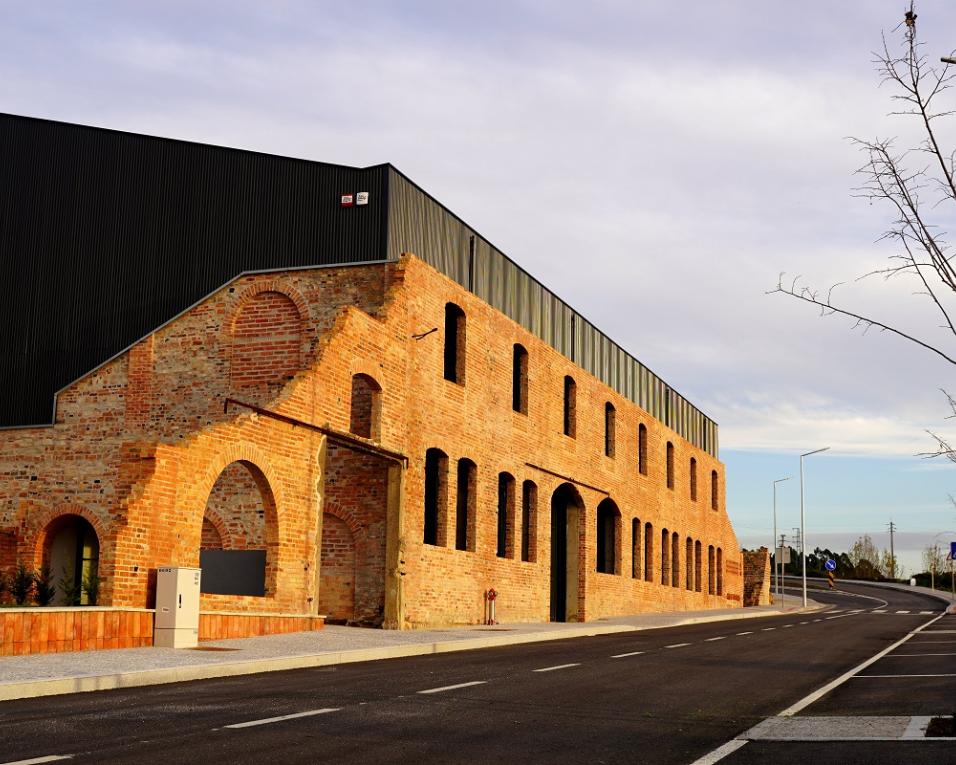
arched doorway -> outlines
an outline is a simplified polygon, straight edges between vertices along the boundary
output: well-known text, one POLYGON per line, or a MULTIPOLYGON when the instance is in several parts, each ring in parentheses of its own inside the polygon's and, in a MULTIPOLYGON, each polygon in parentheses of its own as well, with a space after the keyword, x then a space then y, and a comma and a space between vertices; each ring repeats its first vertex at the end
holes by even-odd
POLYGON ((321 543, 322 577, 319 602, 319 612, 325 615, 330 623, 348 623, 355 620, 355 591, 357 574, 356 563, 356 545, 355 536, 345 520, 326 511, 323 515, 322 538, 321 543))
POLYGON ((247 461, 237 461, 230 464, 221 472, 208 497, 203 519, 200 541, 200 566, 202 570, 201 591, 208 594, 252 596, 270 596, 275 595, 278 541, 278 524, 275 500, 267 478, 258 467, 247 461))
POLYGON ((55 518, 46 528, 44 533, 43 564, 57 588, 52 602, 56 605, 95 605, 98 599, 99 583, 99 539, 91 523, 79 515, 68 514, 55 518))
POLYGON ((579 545, 581 519, 583 516, 584 506, 579 493, 572 485, 567 483, 562 485, 553 493, 551 501, 551 576, 550 599, 550 620, 558 622, 576 621, 579 613, 578 600, 579 545))

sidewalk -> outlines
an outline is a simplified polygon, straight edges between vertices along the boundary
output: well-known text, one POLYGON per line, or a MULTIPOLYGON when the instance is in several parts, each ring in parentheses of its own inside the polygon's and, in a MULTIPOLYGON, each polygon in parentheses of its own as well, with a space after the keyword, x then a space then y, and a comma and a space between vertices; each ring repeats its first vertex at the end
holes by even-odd
MULTIPOLYGON (((775 616, 800 610, 800 599, 786 595, 780 605, 687 612, 655 613, 605 619, 587 623, 551 623, 480 625, 433 630, 397 631, 328 626, 319 631, 205 642, 196 649, 138 648, 33 655, 0 658, 0 701, 78 692, 131 687, 430 654, 624 632, 655 629, 715 621, 775 616)), ((808 612, 823 607, 811 602, 808 612)))

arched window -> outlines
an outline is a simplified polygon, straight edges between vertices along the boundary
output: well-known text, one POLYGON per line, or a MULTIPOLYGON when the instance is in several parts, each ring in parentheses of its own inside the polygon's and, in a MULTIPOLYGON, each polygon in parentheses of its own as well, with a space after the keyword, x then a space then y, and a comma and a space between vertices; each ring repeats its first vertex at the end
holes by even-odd
POLYGON ((620 573, 619 558, 620 524, 621 515, 613 500, 606 498, 599 505, 597 509, 597 562, 596 570, 600 573, 615 574, 620 573))
POLYGON ((615 408, 610 402, 606 402, 605 407, 605 456, 615 458, 615 426, 616 412, 615 408))
POLYGON ((708 594, 712 595, 715 594, 715 548, 711 544, 708 548, 708 594))
POLYGON ((690 457, 689 474, 690 496, 691 501, 697 501, 697 462, 695 457, 690 457))
POLYGON ((637 517, 632 520, 632 578, 636 579, 641 578, 642 571, 641 568, 641 533, 642 535, 641 522, 637 517))
POLYGON ((521 344, 513 344, 513 410, 523 414, 528 414, 528 352, 521 344))
POLYGON ((80 515, 66 514, 53 518, 42 532, 42 564, 55 586, 50 605, 96 605, 100 589, 99 561, 100 545, 96 531, 91 523, 80 515))
POLYGON ((672 537, 671 568, 671 587, 680 588, 680 551, 679 536, 677 532, 673 532, 672 537))
POLYGON ((447 455, 439 449, 431 448, 426 451, 425 467, 424 516, 424 529, 423 540, 425 544, 437 545, 446 543, 444 531, 446 526, 444 522, 447 505, 447 474, 448 470, 447 455))
POLYGON ((381 388, 373 378, 364 374, 357 374, 352 377, 350 419, 350 432, 360 437, 379 440, 381 388))
POLYGON ((521 560, 525 562, 536 562, 537 499, 537 486, 533 481, 525 480, 522 486, 522 519, 521 560))
POLYGON ((670 582, 670 534, 666 528, 661 531, 661 584, 667 586, 670 582))
POLYGON ((642 423, 639 427, 638 431, 639 435, 638 453, 639 465, 639 473, 646 476, 648 472, 647 457, 647 427, 642 423))
POLYGON ((497 536, 496 556, 503 558, 514 558, 515 502, 515 478, 506 472, 501 472, 498 478, 497 536))
POLYGON ((564 399, 563 422, 563 431, 565 435, 574 438, 576 437, 576 382, 569 376, 564 377, 564 399))
POLYGON ((644 576, 646 582, 653 582, 653 567, 654 555, 653 551, 654 537, 653 525, 648 522, 645 526, 644 553, 644 576))
POLYGON ((711 474, 711 504, 712 510, 717 511, 719 506, 719 496, 718 475, 716 470, 713 470, 711 474))
POLYGON ((694 559, 695 583, 695 592, 702 592, 702 543, 698 539, 695 543, 694 559))
POLYGON ((666 482, 667 488, 673 490, 675 485, 674 468, 674 448, 672 443, 669 440, 666 444, 666 482))
POLYGON ((466 317, 462 309, 454 303, 446 303, 445 310, 444 359, 444 379, 461 385, 465 384, 466 317))
POLYGON ((465 457, 458 461, 457 468, 456 524, 455 545, 456 550, 475 551, 475 508, 477 469, 475 463, 465 457))
POLYGON ((686 588, 689 592, 694 590, 694 571, 695 567, 694 554, 694 542, 689 536, 686 540, 685 549, 686 583, 686 588))
POLYGON ((716 594, 719 596, 723 595, 723 580, 722 571, 723 567, 722 550, 721 548, 717 548, 716 555, 716 594))

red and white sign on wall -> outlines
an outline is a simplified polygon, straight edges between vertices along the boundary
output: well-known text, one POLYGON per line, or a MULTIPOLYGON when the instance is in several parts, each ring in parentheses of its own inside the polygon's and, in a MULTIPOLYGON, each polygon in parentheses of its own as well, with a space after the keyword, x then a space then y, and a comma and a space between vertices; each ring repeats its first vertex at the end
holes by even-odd
POLYGON ((369 192, 364 191, 362 192, 341 194, 341 207, 363 206, 367 205, 369 201, 369 192))

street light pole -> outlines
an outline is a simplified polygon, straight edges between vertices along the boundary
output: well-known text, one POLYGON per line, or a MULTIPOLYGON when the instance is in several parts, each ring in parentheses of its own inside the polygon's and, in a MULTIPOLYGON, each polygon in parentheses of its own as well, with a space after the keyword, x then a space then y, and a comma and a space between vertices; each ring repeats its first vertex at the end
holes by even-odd
POLYGON ((788 477, 779 479, 773 481, 773 534, 774 556, 774 568, 775 590, 777 596, 781 596, 780 587, 780 575, 778 572, 778 565, 782 562, 778 559, 783 556, 778 554, 779 550, 776 548, 777 542, 777 496, 776 491, 778 483, 791 479, 793 477, 788 477))
POLYGON ((801 525, 800 529, 801 537, 802 573, 802 602, 803 608, 807 608, 806 554, 805 525, 804 479, 804 458, 827 450, 831 447, 824 447, 800 455, 800 497, 801 525))

